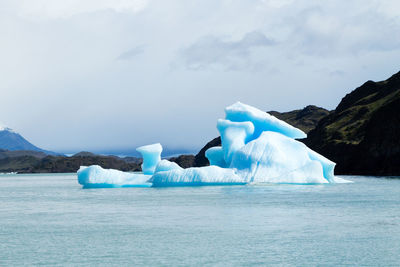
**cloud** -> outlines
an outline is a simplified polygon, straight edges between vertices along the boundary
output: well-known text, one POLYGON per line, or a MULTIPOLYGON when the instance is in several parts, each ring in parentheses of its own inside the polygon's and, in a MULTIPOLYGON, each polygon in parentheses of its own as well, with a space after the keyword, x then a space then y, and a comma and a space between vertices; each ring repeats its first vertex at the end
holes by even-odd
POLYGON ((201 38, 196 42, 181 51, 181 57, 183 58, 184 64, 188 69, 195 70, 205 69, 211 67, 220 67, 226 70, 238 70, 261 65, 261 63, 252 59, 251 54, 254 49, 259 48, 268 47, 274 45, 275 41, 267 37, 262 33, 257 31, 253 31, 245 34, 240 40, 234 41, 226 41, 219 37, 209 35, 201 38))
POLYGON ((215 120, 224 116, 223 107, 239 100, 266 110, 286 111, 301 108, 311 103, 333 109, 344 95, 367 80, 383 80, 399 70, 400 8, 399 0, 350 0, 346 1, 290 0, 217 1, 207 0, 188 1, 180 0, 159 1, 145 0, 0 0, 0 64, 1 120, 20 132, 35 144, 50 150, 69 149, 85 150, 121 147, 132 147, 159 141, 167 147, 200 148, 218 133, 215 128, 215 120))
MULTIPOLYGON (((307 55, 326 56, 338 56, 359 55, 366 52, 385 51, 396 50, 400 48, 400 35, 392 33, 400 32, 400 25, 399 21, 369 8, 364 10, 363 9, 352 12, 337 10, 336 11, 328 10, 325 6, 321 5, 302 10, 289 23, 294 26, 288 40, 295 45, 294 49, 298 48, 307 55)), ((353 11, 354 9, 348 8, 353 11)))
POLYGON ((289 5, 290 3, 291 5, 294 0, 261 0, 261 2, 271 7, 278 8, 280 8, 289 5))
POLYGON ((117 60, 129 60, 144 52, 144 45, 139 45, 121 54, 117 57, 117 60))
POLYGON ((335 70, 328 73, 330 74, 328 75, 333 76, 343 76, 347 74, 343 71, 341 70, 335 70))
POLYGON ((76 15, 86 13, 91 13, 106 10, 110 10, 119 13, 136 13, 144 9, 147 5, 147 0, 74 0, 37 0, 33 1, 29 0, 21 0, 20 3, 19 14, 20 16, 38 19, 52 19, 67 18, 76 15))

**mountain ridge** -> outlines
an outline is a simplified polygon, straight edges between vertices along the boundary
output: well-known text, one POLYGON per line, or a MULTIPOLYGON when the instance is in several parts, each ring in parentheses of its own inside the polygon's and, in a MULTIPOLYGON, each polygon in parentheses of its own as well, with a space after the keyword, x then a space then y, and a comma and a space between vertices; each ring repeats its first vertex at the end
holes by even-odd
POLYGON ((27 140, 21 135, 10 128, 3 126, 0 125, 0 149, 12 151, 35 151, 42 152, 49 155, 57 155, 58 153, 42 149, 34 145, 27 140))
POLYGON ((386 80, 377 82, 368 81, 345 96, 334 111, 320 121, 315 129, 311 131, 303 142, 311 148, 329 158, 337 163, 336 174, 381 175, 400 175, 400 71, 386 80))

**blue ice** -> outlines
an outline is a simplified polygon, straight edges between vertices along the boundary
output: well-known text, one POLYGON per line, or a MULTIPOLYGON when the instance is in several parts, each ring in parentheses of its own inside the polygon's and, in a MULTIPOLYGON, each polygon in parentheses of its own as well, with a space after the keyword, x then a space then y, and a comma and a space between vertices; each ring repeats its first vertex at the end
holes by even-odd
POLYGON ((152 184, 147 181, 151 178, 151 175, 147 175, 140 173, 135 173, 123 172, 118 170, 110 169, 104 169, 97 165, 93 165, 88 167, 84 166, 81 166, 77 173, 78 179, 79 184, 83 185, 84 188, 106 188, 129 187, 150 187, 152 184))
POLYGON ((237 175, 233 169, 226 168, 222 168, 217 166, 208 166, 206 167, 193 168, 181 169, 176 169, 168 171, 160 172, 156 172, 150 180, 154 188, 155 187, 180 186, 193 186, 216 185, 241 185, 246 184, 241 177, 237 175))
POLYGON ((218 120, 217 127, 221 137, 221 146, 209 148, 206 152, 206 156, 209 160, 211 166, 205 167, 183 169, 175 163, 161 159, 162 146, 158 144, 143 146, 136 149, 142 154, 143 160, 142 168, 144 174, 126 173, 114 170, 105 170, 98 166, 82 167, 78 172, 78 181, 85 187, 92 187, 105 185, 109 187, 142 186, 164 187, 169 186, 229 185, 256 183, 283 183, 308 184, 341 183, 346 181, 334 176, 335 163, 309 148, 297 139, 307 137, 304 132, 273 116, 252 106, 238 102, 225 108, 226 118, 218 120))
POLYGON ((145 174, 153 174, 157 165, 161 160, 162 147, 160 143, 138 147, 136 150, 141 153, 143 159, 142 168, 142 172, 145 174))

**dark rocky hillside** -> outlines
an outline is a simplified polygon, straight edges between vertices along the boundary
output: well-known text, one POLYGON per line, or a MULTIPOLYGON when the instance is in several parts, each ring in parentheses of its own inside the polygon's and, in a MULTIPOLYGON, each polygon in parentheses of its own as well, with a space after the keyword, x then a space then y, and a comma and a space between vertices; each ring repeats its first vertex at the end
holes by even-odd
POLYGON ((36 173, 57 173, 76 172, 80 166, 99 165, 105 168, 110 168, 125 171, 140 171, 141 169, 140 165, 142 160, 138 159, 134 160, 130 157, 127 161, 122 158, 114 156, 103 156, 97 155, 87 152, 81 152, 71 157, 59 156, 51 156, 39 157, 31 151, 19 151, 19 154, 11 157, 2 157, 0 152, 0 172, 36 173))
MULTIPOLYGON (((306 133, 315 128, 320 120, 325 117, 331 112, 323 108, 312 105, 311 105, 299 110, 294 110, 289 112, 285 112, 269 111, 270 114, 302 130, 306 133)), ((194 166, 198 167, 205 166, 209 165, 209 161, 205 156, 205 152, 208 148, 221 145, 221 141, 220 137, 216 137, 205 145, 199 152, 195 157, 194 162, 194 166)))
MULTIPOLYGON (((115 156, 104 156, 85 151, 77 153, 71 157, 61 156, 50 156, 42 152, 34 151, 18 151, 0 150, 0 173, 16 172, 21 173, 55 173, 76 172, 80 166, 99 165, 105 168, 110 168, 125 171, 141 171, 141 167, 142 159, 134 157, 126 157, 122 158, 115 156)), ((194 155, 179 155, 181 156, 169 158, 170 161, 175 162, 179 165, 184 168, 192 167, 194 164, 194 155)))
POLYGON ((3 149, 0 149, 0 159, 7 158, 17 157, 24 156, 30 156, 41 159, 42 158, 46 157, 47 155, 46 153, 38 151, 31 151, 21 150, 11 151, 3 149))
POLYGON ((177 157, 172 157, 168 159, 168 160, 176 163, 183 168, 187 168, 195 166, 194 165, 195 156, 193 155, 181 155, 177 157))
POLYGON ((205 156, 205 153, 209 148, 217 146, 221 146, 221 140, 220 136, 218 136, 206 144, 196 155, 194 161, 194 166, 197 167, 207 166, 210 164, 208 160, 205 156))
POLYGON ((307 133, 314 129, 317 125, 320 120, 325 117, 331 112, 323 108, 312 105, 310 105, 300 110, 295 110, 288 112, 282 112, 282 113, 275 111, 269 111, 268 113, 302 130, 307 133))
POLYGON ((384 175, 400 175, 400 72, 384 81, 378 82, 369 81, 345 96, 335 110, 325 118, 321 120, 315 129, 310 132, 304 142, 311 148, 338 163, 335 170, 337 174, 384 175))

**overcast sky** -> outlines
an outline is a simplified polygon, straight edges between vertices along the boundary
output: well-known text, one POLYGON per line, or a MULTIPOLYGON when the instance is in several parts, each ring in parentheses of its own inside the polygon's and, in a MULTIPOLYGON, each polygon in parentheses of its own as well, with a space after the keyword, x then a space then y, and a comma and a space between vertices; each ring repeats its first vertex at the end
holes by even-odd
POLYGON ((290 111, 312 104, 333 110, 344 95, 368 80, 383 80, 400 70, 400 2, 376 0, 317 1, 265 0, 221 1, 209 0, 193 1, 181 0, 0 0, 0 121, 20 133, 37 146, 54 151, 96 151, 127 148, 158 142, 169 148, 186 148, 195 151, 217 135, 216 120, 224 116, 224 107, 238 101, 266 110, 290 111))

